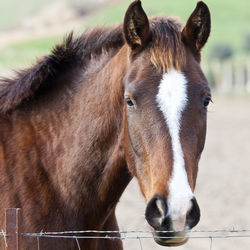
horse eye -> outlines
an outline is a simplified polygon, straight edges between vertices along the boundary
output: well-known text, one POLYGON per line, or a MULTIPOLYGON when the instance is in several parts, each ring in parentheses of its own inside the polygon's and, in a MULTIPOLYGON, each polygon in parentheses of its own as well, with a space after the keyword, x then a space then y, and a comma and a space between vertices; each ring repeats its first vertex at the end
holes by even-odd
POLYGON ((206 108, 207 108, 209 104, 212 100, 211 101, 211 97, 206 97, 203 102, 203 107, 206 108))
POLYGON ((126 97, 125 100, 128 106, 130 107, 134 107, 134 104, 132 100, 130 99, 132 98, 126 97))

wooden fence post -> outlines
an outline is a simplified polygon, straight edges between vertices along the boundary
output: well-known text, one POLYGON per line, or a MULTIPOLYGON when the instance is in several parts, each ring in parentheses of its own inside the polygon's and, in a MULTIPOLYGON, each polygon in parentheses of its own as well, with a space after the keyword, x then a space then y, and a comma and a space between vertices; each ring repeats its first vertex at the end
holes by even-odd
POLYGON ((6 229, 5 227, 6 237, 6 244, 7 242, 6 250, 20 250, 20 225, 20 209, 18 208, 7 208, 5 211, 6 229))
POLYGON ((247 64, 246 68, 247 70, 247 77, 246 88, 248 93, 250 93, 250 61, 248 61, 247 64))
POLYGON ((232 60, 223 60, 225 61, 221 62, 221 88, 222 92, 226 93, 234 91, 233 90, 233 65, 232 60))

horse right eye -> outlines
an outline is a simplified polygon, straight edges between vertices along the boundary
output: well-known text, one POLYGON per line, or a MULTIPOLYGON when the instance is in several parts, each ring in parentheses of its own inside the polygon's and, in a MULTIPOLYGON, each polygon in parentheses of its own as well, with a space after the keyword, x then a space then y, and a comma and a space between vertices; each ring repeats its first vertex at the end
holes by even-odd
POLYGON ((127 97, 126 96, 125 101, 129 107, 134 107, 134 102, 130 99, 132 98, 127 97))
POLYGON ((208 106, 211 101, 212 103, 212 101, 211 97, 206 97, 203 101, 203 108, 205 108, 205 110, 208 106))

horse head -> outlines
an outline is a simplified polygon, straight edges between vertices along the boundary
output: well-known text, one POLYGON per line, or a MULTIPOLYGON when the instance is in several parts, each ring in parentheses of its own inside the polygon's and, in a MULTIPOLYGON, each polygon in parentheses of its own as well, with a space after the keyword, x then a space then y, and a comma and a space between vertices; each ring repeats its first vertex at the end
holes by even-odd
POLYGON ((184 231, 191 229, 199 222, 200 212, 198 204, 194 194, 198 168, 198 164, 205 142, 207 107, 211 99, 210 90, 206 79, 200 67, 200 53, 208 38, 210 31, 210 15, 208 7, 202 2, 198 3, 183 29, 180 24, 173 19, 156 18, 148 19, 139 1, 134 1, 129 7, 124 17, 123 32, 127 49, 127 71, 124 81, 124 145, 126 162, 130 171, 138 180, 141 191, 147 202, 145 217, 151 227, 157 231, 172 231, 170 232, 154 232, 155 239, 158 244, 169 246, 175 246, 183 244, 188 240, 184 231))

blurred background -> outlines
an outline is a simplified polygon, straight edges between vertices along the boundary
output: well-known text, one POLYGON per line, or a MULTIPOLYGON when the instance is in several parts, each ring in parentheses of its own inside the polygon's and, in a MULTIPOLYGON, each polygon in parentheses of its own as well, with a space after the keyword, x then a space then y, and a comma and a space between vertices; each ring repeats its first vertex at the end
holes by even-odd
MULTIPOLYGON (((208 42, 203 51, 202 66, 213 92, 213 104, 210 105, 208 115, 208 129, 206 145, 200 164, 196 193, 201 209, 202 215, 200 223, 196 228, 208 230, 223 229, 250 229, 250 88, 250 0, 205 0, 210 9, 212 17, 212 31, 208 42)), ((36 62, 36 59, 48 53, 54 45, 62 40, 64 36, 72 30, 78 35, 87 28, 97 25, 120 23, 128 6, 131 1, 124 0, 5 0, 0 0, 0 76, 11 76, 14 70, 25 68, 36 62)), ((122 197, 118 207, 117 213, 120 229, 125 230, 132 230, 149 229, 144 218, 145 202, 140 193, 137 183, 134 179, 122 197)), ((169 15, 180 16, 184 23, 195 7, 197 0, 142 0, 144 9, 149 16, 158 15, 169 15)), ((210 239, 192 239, 184 246, 177 248, 183 250, 201 250, 205 249, 222 250, 250 250, 250 238, 233 238, 231 239, 213 239, 212 249, 210 239)), ((156 244, 151 238, 140 241, 136 240, 124 240, 125 250, 144 249, 165 249, 156 244)))

